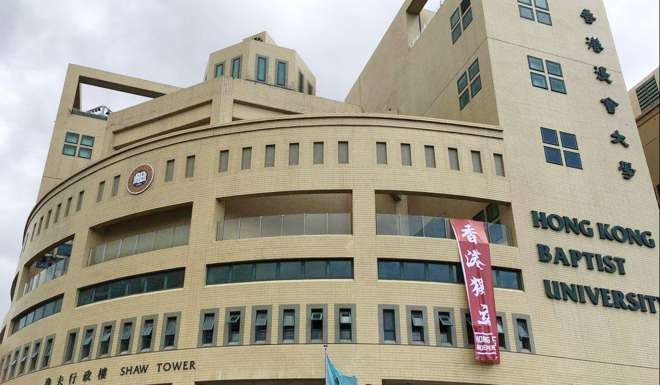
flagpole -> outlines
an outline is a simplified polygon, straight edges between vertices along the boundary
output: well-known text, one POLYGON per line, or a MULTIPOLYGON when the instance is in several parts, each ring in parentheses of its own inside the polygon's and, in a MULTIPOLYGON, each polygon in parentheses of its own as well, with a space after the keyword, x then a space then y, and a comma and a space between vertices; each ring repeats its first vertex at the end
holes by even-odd
POLYGON ((325 367, 324 373, 324 377, 326 385, 327 385, 327 351, 328 345, 326 344, 323 345, 324 351, 324 369, 325 367))

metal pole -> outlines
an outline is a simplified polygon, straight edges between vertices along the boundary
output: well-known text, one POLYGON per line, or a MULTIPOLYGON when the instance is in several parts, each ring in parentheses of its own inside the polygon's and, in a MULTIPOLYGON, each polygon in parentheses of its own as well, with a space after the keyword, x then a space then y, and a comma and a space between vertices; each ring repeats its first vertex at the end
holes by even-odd
POLYGON ((326 344, 323 345, 324 351, 324 381, 325 385, 327 385, 327 349, 328 345, 326 344))

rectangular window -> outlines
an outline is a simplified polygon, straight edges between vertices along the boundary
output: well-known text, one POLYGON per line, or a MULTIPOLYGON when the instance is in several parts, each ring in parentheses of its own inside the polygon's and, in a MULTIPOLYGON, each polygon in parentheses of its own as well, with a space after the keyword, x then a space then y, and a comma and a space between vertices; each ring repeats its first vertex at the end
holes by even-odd
POLYGON ((310 316, 309 320, 310 324, 310 342, 315 343, 319 343, 324 341, 324 312, 322 308, 312 308, 310 312, 310 316))
POLYGON ((518 8, 520 17, 529 20, 534 21, 551 26, 552 24, 551 16, 549 12, 549 5, 547 0, 534 0, 532 3, 532 0, 518 0, 518 8))
POLYGON ((241 344, 241 311, 232 311, 228 313, 227 322, 227 344, 241 344))
POLYGON ((70 198, 67 198, 67 202, 66 203, 64 216, 67 217, 69 215, 71 206, 72 204, 72 197, 68 197, 70 198))
POLYGON ((76 211, 80 211, 80 210, 82 207, 84 196, 84 191, 80 191, 78 195, 78 197, 76 207, 76 211))
POLYGON ((57 223, 59 220, 62 204, 60 202, 56 207, 55 215, 53 224, 54 223, 57 223))
POLYGON ((174 176, 174 171, 175 161, 176 160, 172 159, 166 162, 165 181, 165 182, 172 181, 174 176))
POLYGON ((322 142, 314 142, 313 147, 313 163, 316 164, 323 164, 324 162, 324 143, 322 142))
POLYGON ((78 144, 80 135, 76 133, 72 132, 66 132, 64 141, 67 143, 76 144, 78 144))
POLYGON ((295 343, 296 321, 296 314, 295 309, 285 309, 282 314, 282 343, 295 343))
POLYGON ((245 147, 242 149, 241 168, 243 170, 250 169, 251 167, 251 152, 252 148, 250 147, 245 147))
POLYGON ((189 178, 194 176, 195 164, 195 155, 189 155, 191 156, 187 156, 186 160, 185 177, 189 178))
POLYGON ((78 157, 86 159, 90 159, 92 154, 92 149, 83 147, 79 147, 78 150, 78 157))
POLYGON ((483 173, 482 161, 481 160, 481 155, 479 151, 471 151, 471 156, 473 168, 474 173, 483 173))
POLYGON ((465 313, 464 316, 465 317, 464 321, 464 333, 466 340, 465 346, 473 346, 474 344, 474 334, 470 313, 465 313))
POLYGON ((460 165, 459 161, 458 150, 455 148, 448 148, 449 165, 451 170, 460 170, 460 165))
POLYGON ((130 352, 131 343, 133 328, 133 322, 125 322, 122 327, 122 333, 120 337, 119 346, 119 354, 130 352))
POLYGON ((552 146, 543 146, 546 162, 559 165, 565 165, 572 168, 582 169, 581 157, 578 152, 565 150, 567 149, 574 150, 578 150, 578 145, 576 136, 573 134, 560 131, 558 135, 556 130, 543 127, 541 127, 541 137, 543 143, 552 146), (561 138, 561 145, 559 139, 559 138, 561 138))
POLYGON ((304 92, 304 74, 301 72, 299 72, 298 83, 298 91, 302 93, 304 92))
POLYGON ((438 314, 438 344, 442 346, 454 346, 454 325, 450 311, 439 311, 438 314))
POLYGON ((45 225, 45 229, 47 229, 49 225, 51 219, 52 213, 52 209, 49 209, 47 213, 45 225))
POLYGON ((514 316, 516 328, 517 350, 518 352, 533 353, 533 345, 531 337, 531 333, 529 329, 529 322, 528 318, 520 316, 514 316))
POLYGON ((219 156, 219 172, 224 172, 228 171, 229 161, 229 150, 221 150, 219 156))
POLYGON ((105 356, 110 354, 110 347, 113 325, 104 325, 101 333, 99 343, 99 348, 97 355, 100 357, 105 356))
POLYGON ((479 93, 482 88, 482 85, 480 77, 480 68, 478 59, 477 57, 470 65, 466 71, 462 73, 457 80, 457 84, 459 107, 461 110, 465 108, 472 98, 473 98, 479 93))
POLYGON ((212 312, 208 312, 203 314, 202 322, 201 345, 213 345, 215 342, 216 313, 212 312))
POLYGON ((309 82, 307 84, 307 92, 309 95, 313 95, 314 91, 314 89, 313 85, 309 82))
POLYGON ((287 68, 288 64, 286 62, 280 61, 278 59, 277 64, 276 85, 282 87, 286 87, 287 83, 287 68))
POLYGON ((91 351, 95 329, 91 328, 90 329, 86 329, 83 335, 81 346, 80 356, 80 360, 89 359, 91 355, 91 351))
POLYGON ((214 74, 215 79, 224 75, 224 62, 222 62, 215 65, 214 74))
POLYGON ((497 316, 496 319, 497 327, 498 331, 498 344, 500 348, 507 349, 506 331, 504 325, 503 317, 501 316, 497 316))
POLYGON ((266 145, 265 150, 265 157, 264 166, 267 167, 274 167, 275 163, 275 149, 276 149, 275 145, 266 145))
POLYGON ((312 279, 353 279, 353 262, 349 259, 323 259, 315 258, 306 260, 286 260, 263 262, 251 262, 229 263, 207 266, 206 285, 277 280, 312 279))
POLYGON ((164 349, 172 348, 176 347, 178 326, 178 316, 166 316, 164 323, 164 334, 163 338, 162 347, 164 349))
POLYGON ((410 144, 405 143, 401 143, 401 161, 403 166, 412 166, 411 148, 410 144))
POLYGON ((503 156, 500 154, 493 154, 494 158, 495 170, 495 174, 498 176, 505 176, 505 169, 504 165, 503 156))
POLYGON ((231 66, 231 77, 235 79, 240 79, 241 77, 241 57, 237 57, 232 59, 231 66))
POLYGON ((410 310, 411 328, 411 341, 414 343, 425 343, 425 323, 423 313, 421 310, 410 310))
POLYGON ((436 163, 434 146, 429 145, 425 145, 424 147, 425 151, 425 159, 426 167, 429 168, 434 168, 436 167, 436 163))
POLYGON ((338 321, 339 325, 338 326, 339 332, 338 334, 339 338, 339 342, 353 342, 353 316, 351 308, 340 308, 339 310, 338 321))
POLYGON ((118 194, 120 182, 120 175, 116 175, 113 179, 113 183, 111 192, 111 196, 115 196, 118 194))
POLYGON ((96 302, 133 295, 171 289, 182 288, 184 281, 185 269, 179 267, 179 269, 160 271, 108 281, 78 289, 78 297, 77 306, 82 306, 96 302))
POLYGON ((338 144, 338 163, 341 164, 348 164, 349 162, 349 145, 347 141, 339 141, 338 144))
POLYGON ((387 146, 385 142, 377 142, 376 145, 377 164, 387 164, 387 146))
POLYGON ((83 146, 93 147, 94 145, 95 138, 93 136, 83 135, 82 135, 80 144, 83 146))
POLYGON ((457 7, 450 17, 450 26, 452 39, 452 43, 456 43, 456 42, 460 37, 462 33, 471 23, 473 19, 471 4, 471 0, 462 0, 459 7, 457 7))
POLYGON ((254 323, 254 343, 261 344, 267 343, 268 329, 268 311, 264 309, 265 310, 258 310, 255 312, 254 323))
POLYGON ((105 181, 101 181, 98 186, 97 196, 96 198, 96 202, 98 202, 102 201, 104 193, 105 185, 105 181))
POLYGON ((297 166, 299 163, 299 144, 297 143, 290 143, 289 146, 289 165, 292 166, 297 166))
POLYGON ((549 90, 559 93, 565 94, 567 93, 565 83, 563 79, 563 72, 560 63, 554 62, 549 60, 545 60, 545 66, 543 59, 528 55, 527 58, 530 71, 530 76, 533 87, 549 90))
POLYGON ((34 343, 32 351, 30 357, 29 372, 34 371, 37 367, 40 350, 41 346, 41 343, 42 342, 38 341, 34 343))
POLYGON ((77 331, 73 331, 68 334, 65 349, 63 360, 64 363, 71 362, 73 359, 75 348, 76 341, 77 337, 77 331))
POLYGON ((54 337, 49 337, 46 341, 42 358, 41 367, 42 368, 46 368, 49 366, 52 353, 52 349, 54 341, 54 337))
POLYGON ((147 351, 151 350, 152 346, 153 337, 154 331, 154 319, 148 319, 143 322, 142 329, 140 335, 140 351, 147 351))
POLYGON ((20 365, 19 369, 18 374, 24 373, 26 368, 27 360, 29 354, 29 350, 30 346, 29 344, 25 346, 24 346, 20 360, 20 365))
POLYGON ((256 69, 256 80, 260 82, 266 82, 267 78, 267 76, 268 58, 267 58, 263 56, 257 56, 256 69))
POLYGON ((390 343, 395 343, 398 341, 396 327, 396 319, 395 314, 396 314, 394 309, 382 309, 382 314, 383 342, 390 343))

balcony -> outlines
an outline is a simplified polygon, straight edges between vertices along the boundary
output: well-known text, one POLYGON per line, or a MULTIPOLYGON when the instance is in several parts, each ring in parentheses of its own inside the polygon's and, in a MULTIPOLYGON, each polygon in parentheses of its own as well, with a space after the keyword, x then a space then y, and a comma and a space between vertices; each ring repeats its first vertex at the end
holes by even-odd
POLYGON ((72 239, 59 244, 53 248, 43 253, 32 259, 28 264, 25 282, 23 286, 22 296, 26 294, 47 282, 53 280, 66 274, 68 267, 72 246, 72 239))
POLYGON ((301 214, 279 215, 252 217, 235 218, 225 220, 221 238, 223 240, 281 236, 312 235, 341 234, 351 234, 351 213, 305 213, 301 214))

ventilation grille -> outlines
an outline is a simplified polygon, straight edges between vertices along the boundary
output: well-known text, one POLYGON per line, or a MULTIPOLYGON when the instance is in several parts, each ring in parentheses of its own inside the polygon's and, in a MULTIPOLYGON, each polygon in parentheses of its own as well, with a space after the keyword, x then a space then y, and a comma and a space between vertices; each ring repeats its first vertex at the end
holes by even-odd
POLYGON ((658 86, 656 79, 653 77, 646 81, 636 89, 636 92, 641 111, 643 111, 652 106, 656 105, 660 97, 658 86))

